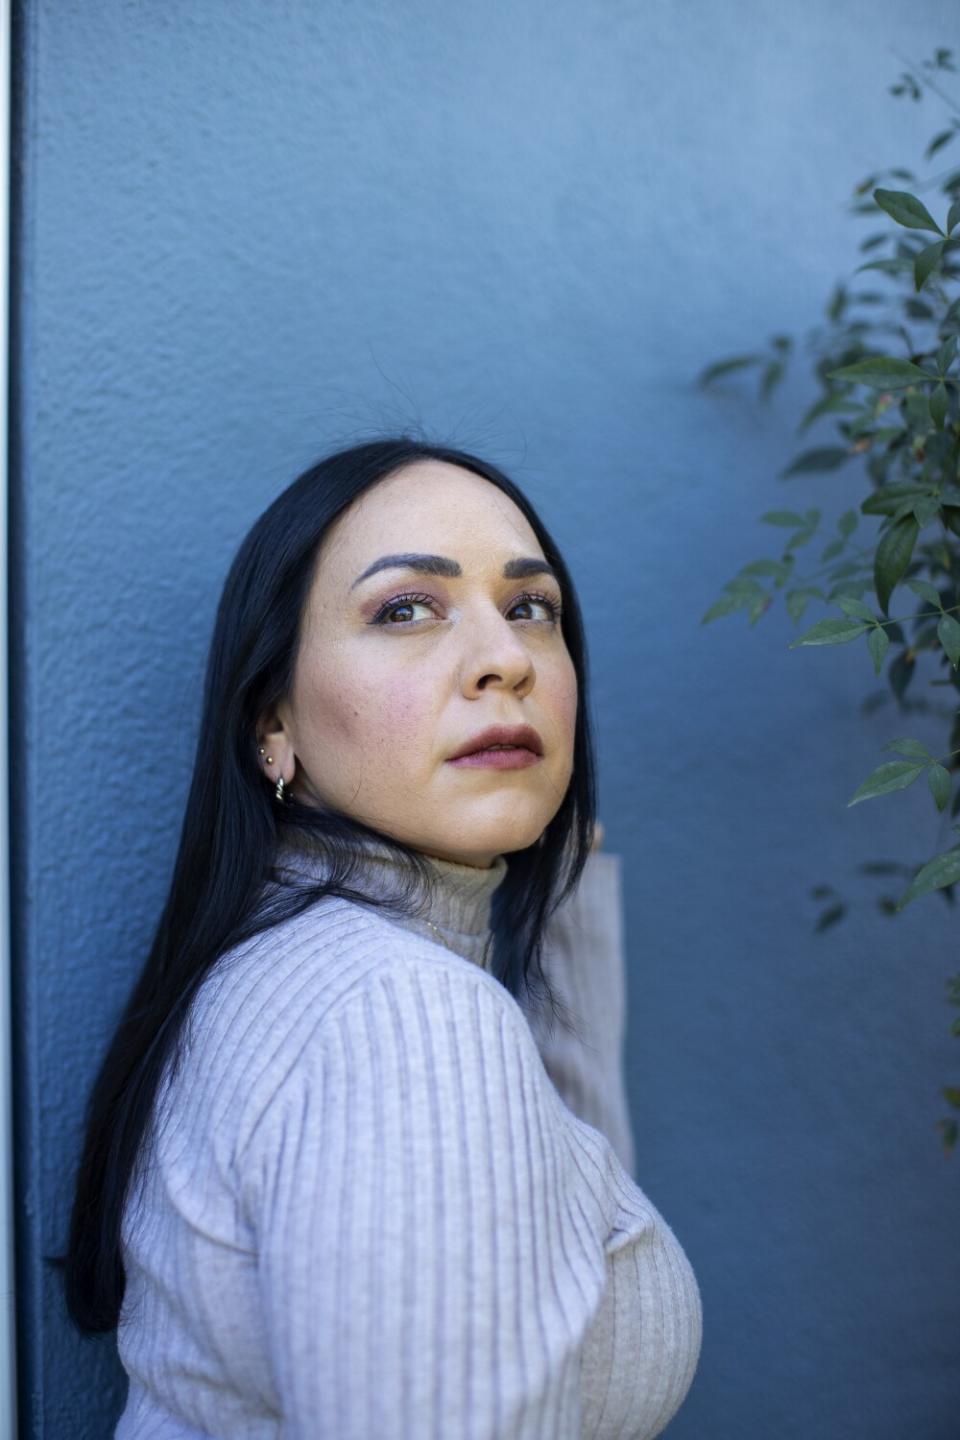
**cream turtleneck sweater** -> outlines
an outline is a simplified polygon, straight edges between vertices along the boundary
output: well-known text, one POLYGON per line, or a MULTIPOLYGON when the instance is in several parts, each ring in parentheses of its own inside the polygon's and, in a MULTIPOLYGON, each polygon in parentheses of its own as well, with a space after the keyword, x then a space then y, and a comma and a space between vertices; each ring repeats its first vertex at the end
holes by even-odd
MULTIPOLYGON (((117 1344, 131 1383, 115 1440, 611 1440, 646 1440, 661 1433, 689 1390, 701 1346, 701 1304, 693 1272, 673 1232, 633 1179, 634 1149, 622 1078, 625 996, 620 856, 597 851, 548 929, 544 971, 578 1018, 579 1040, 557 1025, 549 1038, 490 972, 490 901, 508 866, 502 855, 489 870, 430 859, 436 889, 424 918, 400 918, 330 897, 221 957, 194 1000, 182 1063, 160 1090, 152 1133, 125 1212, 123 1233, 127 1285, 117 1344)), ((385 893, 396 871, 385 847, 367 846, 355 887, 385 893)), ((280 863, 301 875, 321 873, 314 853, 284 850, 280 863)))

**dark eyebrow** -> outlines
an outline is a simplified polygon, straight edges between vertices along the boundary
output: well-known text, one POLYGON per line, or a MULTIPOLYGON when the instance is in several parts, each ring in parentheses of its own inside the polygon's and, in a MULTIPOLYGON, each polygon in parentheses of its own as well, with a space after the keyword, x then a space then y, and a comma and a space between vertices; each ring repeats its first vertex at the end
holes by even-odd
MULTIPOLYGON (((462 570, 458 562, 445 556, 419 553, 403 553, 382 556, 371 564, 353 583, 351 589, 377 572, 389 568, 404 568, 418 573, 456 578, 462 576, 462 570)), ((503 578, 514 579, 537 575, 549 575, 559 584, 559 577, 554 568, 543 557, 519 557, 506 562, 503 569, 503 578)))

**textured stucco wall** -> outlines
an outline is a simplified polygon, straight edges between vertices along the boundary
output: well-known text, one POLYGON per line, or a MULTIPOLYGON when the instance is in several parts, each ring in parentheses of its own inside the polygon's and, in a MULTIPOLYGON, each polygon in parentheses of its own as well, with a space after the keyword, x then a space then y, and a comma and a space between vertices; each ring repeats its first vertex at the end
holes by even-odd
MULTIPOLYGON (((854 920, 817 938, 807 890, 879 855, 918 860, 938 845, 924 794, 844 810, 846 798, 902 723, 888 706, 864 722, 857 708, 871 681, 844 653, 787 652, 788 622, 697 624, 724 580, 770 544, 755 515, 788 497, 774 475, 796 446, 792 428, 810 394, 802 374, 762 413, 738 386, 704 397, 691 382, 703 362, 812 323, 863 231, 842 213, 850 185, 877 164, 916 164, 939 115, 888 97, 901 53, 919 60, 956 38, 953 5, 705 3, 517 0, 259 4, 259 0, 27 0, 17 7, 17 157, 13 776, 16 784, 16 999, 23 1435, 105 1438, 123 1390, 111 1343, 79 1343, 39 1257, 60 1245, 86 1084, 147 943, 167 883, 194 736, 200 675, 218 587, 247 524, 300 467, 332 446, 395 424, 418 423, 502 462, 529 491, 570 558, 589 618, 608 846, 626 857, 631 993, 628 1063, 641 1181, 685 1244, 703 1289, 706 1334, 699 1376, 669 1435, 679 1440, 948 1440, 958 1416, 958 1162, 937 1151, 938 1086, 957 1074, 941 980, 956 966, 953 919, 937 897, 885 922, 863 886, 854 920)), ((853 480, 790 481, 789 499, 844 509, 853 480)))

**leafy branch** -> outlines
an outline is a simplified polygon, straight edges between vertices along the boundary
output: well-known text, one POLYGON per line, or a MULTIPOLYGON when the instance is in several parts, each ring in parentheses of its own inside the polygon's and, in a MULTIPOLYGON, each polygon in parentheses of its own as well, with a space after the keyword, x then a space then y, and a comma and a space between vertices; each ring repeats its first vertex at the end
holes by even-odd
MULTIPOLYGON (((743 566, 701 618, 704 625, 742 610, 753 627, 781 596, 795 625, 815 602, 839 612, 817 619, 789 648, 847 644, 863 639, 875 677, 884 675, 895 702, 903 712, 923 654, 942 672, 928 681, 960 692, 960 240, 960 168, 925 182, 903 167, 866 176, 853 190, 851 213, 887 223, 860 241, 861 260, 848 281, 836 284, 825 308, 825 322, 812 330, 805 341, 820 392, 798 424, 798 435, 823 422, 835 426, 835 439, 800 451, 780 472, 781 480, 836 471, 847 504, 826 533, 819 508, 776 508, 759 518, 774 529, 787 533, 779 555, 766 555, 743 566), (891 617, 891 601, 903 586, 922 602, 921 609, 891 617), (815 564, 800 575, 797 555, 818 538, 826 541, 815 564), (872 527, 866 543, 852 543, 862 521, 872 527), (943 200, 921 200, 917 192, 936 188, 943 200), (873 280, 881 289, 859 288, 873 280), (861 491, 854 505, 851 486, 861 491)), ((906 789, 924 774, 938 814, 960 812, 960 704, 949 708, 949 740, 939 757, 912 736, 893 740, 883 747, 898 756, 873 770, 848 800, 848 807, 906 789)), ((899 897, 882 896, 882 912, 894 916, 919 897, 938 891, 952 906, 960 872, 960 839, 948 849, 915 866, 884 861, 862 867, 874 876, 902 874, 907 882, 899 897)), ((956 73, 951 50, 941 48, 919 66, 908 62, 891 94, 920 100, 926 91, 947 102, 950 120, 926 145, 925 162, 947 150, 960 137, 960 109, 938 82, 942 73, 956 73)), ((698 378, 703 387, 751 370, 758 374, 758 397, 766 402, 783 379, 799 348, 791 336, 776 333, 764 348, 706 365, 698 378)), ((811 894, 828 904, 816 926, 820 931, 840 921, 848 907, 831 885, 820 885, 811 894)), ((946 1153, 957 1144, 960 1121, 940 1121, 946 1153)), ((960 974, 948 983, 950 1003, 960 1006, 960 974)), ((950 1106, 960 1110, 960 1086, 942 1091, 950 1106)), ((960 1017, 951 1030, 960 1038, 960 1017)))

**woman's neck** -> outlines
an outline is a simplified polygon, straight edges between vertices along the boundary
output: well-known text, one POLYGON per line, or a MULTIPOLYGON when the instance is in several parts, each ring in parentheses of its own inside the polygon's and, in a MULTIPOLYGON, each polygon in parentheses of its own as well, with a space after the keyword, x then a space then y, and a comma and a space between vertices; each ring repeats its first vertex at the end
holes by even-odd
MULTIPOLYGON (((505 856, 498 855, 487 869, 420 853, 428 868, 429 894, 421 886, 415 873, 411 880, 419 907, 417 916, 388 915, 391 920, 446 947, 485 968, 490 968, 490 914, 493 895, 505 877, 508 868, 505 856)), ((344 883, 378 898, 399 892, 409 871, 403 857, 396 857, 385 843, 365 837, 349 837, 347 844, 354 867, 344 883)), ((308 837, 284 842, 278 852, 277 865, 305 876, 320 879, 330 872, 324 850, 308 837)))

